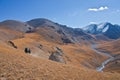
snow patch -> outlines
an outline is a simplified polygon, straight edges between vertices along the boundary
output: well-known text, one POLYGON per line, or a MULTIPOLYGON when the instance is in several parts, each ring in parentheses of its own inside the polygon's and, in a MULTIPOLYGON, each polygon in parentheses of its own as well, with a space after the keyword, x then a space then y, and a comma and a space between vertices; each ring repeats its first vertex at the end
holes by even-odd
POLYGON ((108 24, 102 31, 102 32, 106 32, 109 28, 108 24))
POLYGON ((106 24, 107 23, 98 25, 97 30, 103 29, 106 24))

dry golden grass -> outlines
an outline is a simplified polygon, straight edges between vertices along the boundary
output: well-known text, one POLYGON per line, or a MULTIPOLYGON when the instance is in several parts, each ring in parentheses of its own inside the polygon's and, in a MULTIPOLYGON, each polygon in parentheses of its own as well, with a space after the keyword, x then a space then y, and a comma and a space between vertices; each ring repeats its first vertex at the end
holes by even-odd
POLYGON ((96 54, 96 52, 95 52, 92 50, 91 50, 90 46, 81 45, 83 46, 81 46, 77 44, 69 44, 67 45, 61 45, 60 47, 66 54, 66 59, 67 63, 74 64, 72 65, 79 66, 83 66, 89 68, 94 69, 98 66, 100 66, 101 62, 102 62, 108 57, 104 57, 106 56, 96 54))
POLYGON ((49 41, 49 39, 47 36, 47 40, 43 37, 45 36, 35 33, 28 33, 30 34, 25 34, 24 37, 15 39, 14 40, 8 39, 5 40, 11 40, 18 48, 16 49, 11 46, 6 42, 0 41, 0 79, 15 80, 120 80, 120 75, 119 73, 97 72, 94 70, 93 69, 100 64, 106 57, 97 54, 93 51, 91 50, 89 46, 80 46, 77 44, 57 44, 60 42, 58 38, 55 42, 54 44, 54 41, 49 41), (63 64, 48 60, 49 56, 51 53, 51 52, 55 51, 54 47, 58 47, 62 49, 64 53, 64 59, 66 60, 67 64, 63 64), (37 56, 26 54, 24 53, 24 49, 26 47, 28 47, 32 50, 32 54, 34 54, 37 56), (39 47, 40 43, 44 47, 40 48, 39 47), (85 66, 91 68, 93 68, 91 69, 85 68, 85 66), (96 60, 94 60, 92 59, 96 58, 96 60), (84 63, 84 67, 83 65, 84 63))
POLYGON ((95 52, 91 50, 90 46, 86 46, 82 45, 81 46, 77 44, 61 44, 63 45, 56 43, 49 41, 51 42, 49 42, 44 39, 43 36, 39 35, 35 33, 29 33, 31 34, 26 34, 24 37, 24 38, 17 39, 13 40, 13 41, 18 48, 18 49, 23 51, 25 47, 27 47, 31 48, 33 55, 35 55, 39 57, 46 58, 48 59, 51 53, 55 51, 55 49, 53 48, 57 47, 61 48, 63 51, 65 56, 63 56, 65 60, 68 63, 66 64, 70 64, 72 65, 81 67, 82 66, 94 69, 98 66, 100 66, 101 62, 105 60, 107 58, 102 55, 99 55, 95 53, 95 52), (40 44, 43 45, 42 49, 39 49, 39 46, 40 44))
POLYGON ((72 66, 50 61, 45 59, 39 58, 34 57, 30 55, 15 51, 11 49, 8 49, 12 51, 10 53, 4 52, 6 53, 0 53, 0 79, 17 80, 118 80, 120 79, 119 74, 115 73, 114 74, 110 73, 100 73, 93 70, 90 70, 79 67, 72 66))
POLYGON ((101 51, 106 51, 113 54, 113 55, 120 54, 120 44, 119 46, 120 42, 120 39, 117 40, 109 42, 106 42, 100 45, 99 45, 98 49, 103 50, 101 51))
POLYGON ((120 60, 117 60, 113 61, 107 64, 105 69, 104 70, 104 71, 111 72, 116 72, 120 73, 120 60))
POLYGON ((8 29, 4 28, 0 28, 0 40, 4 41, 13 39, 23 37, 22 35, 23 33, 15 31, 12 31, 8 29))
POLYGON ((115 56, 116 59, 113 61, 109 62, 104 70, 104 71, 115 72, 116 72, 120 73, 120 44, 119 46, 120 42, 120 39, 117 40, 109 42, 106 42, 98 47, 98 50, 99 48, 102 52, 103 51, 111 53, 111 55, 115 56))

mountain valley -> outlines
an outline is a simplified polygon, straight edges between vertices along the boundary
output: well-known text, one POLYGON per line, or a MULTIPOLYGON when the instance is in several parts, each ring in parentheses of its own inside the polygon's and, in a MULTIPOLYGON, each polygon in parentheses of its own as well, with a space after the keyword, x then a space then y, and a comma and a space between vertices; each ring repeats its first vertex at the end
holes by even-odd
POLYGON ((44 18, 36 18, 38 19, 33 19, 29 21, 25 22, 13 20, 8 20, 1 22, 0 23, 0 68, 0 79, 3 80, 120 80, 120 45, 119 47, 120 41, 120 26, 118 25, 114 25, 110 23, 93 24, 86 26, 88 27, 80 28, 72 28, 65 25, 60 24, 44 18), (108 53, 108 54, 113 57, 114 57, 114 60, 109 62, 105 64, 105 68, 100 72, 96 70, 105 60, 109 59, 109 57, 104 54, 100 54, 104 52, 104 53, 108 53), (30 52, 25 52, 25 48, 30 49, 30 52), (95 50, 90 46, 94 46, 92 45, 96 45, 95 50), (97 52, 96 50, 100 51, 101 53, 97 52))

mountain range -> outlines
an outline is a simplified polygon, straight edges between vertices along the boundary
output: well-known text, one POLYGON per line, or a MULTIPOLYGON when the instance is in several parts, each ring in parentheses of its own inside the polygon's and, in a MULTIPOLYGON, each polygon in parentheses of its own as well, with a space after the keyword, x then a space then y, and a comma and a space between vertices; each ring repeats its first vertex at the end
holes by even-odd
POLYGON ((4 26, 4 28, 9 28, 13 30, 21 31, 22 32, 37 31, 40 29, 38 28, 47 27, 53 30, 53 33, 57 35, 60 35, 63 40, 63 42, 79 42, 83 40, 92 40, 92 41, 96 39, 100 39, 102 37, 109 39, 116 39, 120 38, 120 26, 116 24, 114 25, 108 22, 106 22, 98 24, 91 24, 85 27, 81 28, 72 28, 65 25, 62 25, 51 21, 47 19, 41 18, 37 18, 39 19, 35 19, 25 22, 24 22, 13 20, 8 20, 1 22, 0 23, 0 27, 4 26), (95 37, 92 36, 94 35, 95 37))
POLYGON ((7 20, 0 23, 0 27, 2 28, 2 27, 10 29, 17 31, 24 32, 33 32, 33 31, 38 33, 41 34, 39 33, 44 33, 44 32, 45 29, 48 35, 44 35, 46 34, 43 35, 46 36, 47 39, 49 35, 49 39, 50 38, 54 40, 58 39, 59 42, 68 43, 74 43, 84 41, 86 41, 84 40, 89 41, 87 40, 92 41, 96 39, 90 35, 91 34, 85 33, 82 29, 78 28, 73 28, 65 26, 67 25, 62 25, 51 21, 47 19, 41 18, 37 18, 39 19, 35 19, 25 22, 18 21, 12 20, 7 20), (55 39, 52 38, 57 38, 55 39), (47 31, 48 30, 50 31, 47 31), (59 36, 61 37, 58 37, 59 36))
POLYGON ((114 25, 108 22, 99 24, 91 24, 85 27, 81 28, 74 28, 54 22, 50 20, 43 18, 36 18, 38 19, 33 19, 25 22, 16 20, 7 20, 0 22, 0 75, 0 79, 5 80, 33 80, 31 79, 40 80, 69 80, 67 79, 74 80, 119 80, 120 78, 120 64, 119 60, 120 50, 119 52, 120 46, 118 45, 120 42, 120 26, 118 25, 114 25), (104 65, 102 64, 103 62, 111 57, 115 59, 111 61, 108 64, 104 65), (98 72, 96 69, 102 65, 104 67, 103 72, 98 72), (110 56, 108 56, 104 55, 106 54, 110 56))
POLYGON ((91 24, 83 28, 84 31, 91 34, 98 35, 102 34, 103 35, 111 39, 116 39, 120 38, 120 26, 116 24, 114 25, 108 22, 104 22, 106 23, 95 24, 91 24))

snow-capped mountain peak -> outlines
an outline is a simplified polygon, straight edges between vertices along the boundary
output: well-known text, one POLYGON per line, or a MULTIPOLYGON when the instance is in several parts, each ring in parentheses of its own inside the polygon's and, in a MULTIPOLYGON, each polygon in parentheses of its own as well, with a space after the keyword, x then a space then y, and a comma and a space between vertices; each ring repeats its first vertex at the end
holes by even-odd
POLYGON ((106 32, 112 24, 107 22, 99 24, 97 26, 97 31, 100 32, 106 32))
POLYGON ((82 29, 85 31, 85 32, 97 35, 98 34, 102 34, 110 38, 115 39, 120 37, 120 26, 118 25, 112 25, 112 24, 108 22, 103 22, 105 23, 96 24, 92 25, 94 24, 90 25, 89 25, 82 29))

